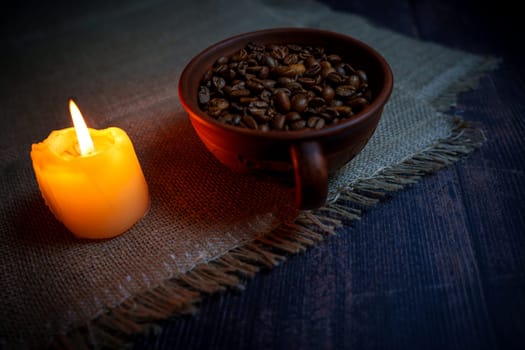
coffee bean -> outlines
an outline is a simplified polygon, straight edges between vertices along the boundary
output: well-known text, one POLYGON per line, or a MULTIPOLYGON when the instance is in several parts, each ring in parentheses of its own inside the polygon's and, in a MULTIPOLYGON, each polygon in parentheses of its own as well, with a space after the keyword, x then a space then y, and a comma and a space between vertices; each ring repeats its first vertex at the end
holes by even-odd
POLYGON ((343 101, 342 101, 338 99, 334 99, 330 104, 330 106, 336 107, 337 106, 342 106, 344 104, 343 101))
POLYGON ((231 57, 231 59, 233 62, 237 62, 245 60, 247 58, 248 54, 246 50, 244 48, 240 50, 231 57))
POLYGON ((243 118, 239 115, 234 115, 234 118, 232 120, 232 124, 235 125, 239 125, 239 124, 242 119, 243 118))
POLYGON ((353 86, 349 85, 339 85, 335 90, 335 94, 340 97, 345 98, 349 97, 355 94, 356 93, 356 89, 353 86))
POLYGON ((237 73, 242 76, 245 76, 247 72, 248 64, 247 60, 242 62, 239 62, 237 65, 237 73))
POLYGON ((310 128, 316 129, 317 130, 323 128, 325 125, 325 120, 322 118, 317 116, 313 116, 313 117, 308 118, 307 122, 307 126, 310 128))
POLYGON ((331 86, 327 85, 326 85, 322 88, 321 92, 321 96, 326 102, 330 103, 333 99, 335 95, 335 91, 334 90, 331 86))
POLYGON ((357 74, 354 68, 350 65, 347 63, 340 63, 342 69, 345 75, 357 74))
POLYGON ((291 122, 299 120, 301 120, 301 115, 297 112, 293 111, 295 112, 290 112, 286 114, 286 120, 287 122, 291 122))
POLYGON ((312 100, 311 99, 316 97, 316 91, 312 90, 308 90, 308 91, 302 93, 306 93, 308 100, 312 100))
POLYGON ((368 101, 363 97, 358 97, 353 99, 348 102, 348 105, 355 109, 360 110, 361 110, 368 105, 368 101))
POLYGON ((225 85, 222 90, 222 92, 223 94, 230 95, 232 90, 233 90, 232 86, 226 85, 225 85))
POLYGON ((258 97, 240 97, 239 102, 243 105, 247 105, 253 102, 255 102, 259 100, 258 97))
POLYGON ((285 45, 289 48, 289 50, 294 52, 298 52, 303 50, 302 46, 294 44, 287 44, 289 45, 285 45))
POLYGON ((326 102, 323 98, 319 97, 314 97, 309 101, 308 106, 314 108, 318 108, 323 106, 327 103, 326 102))
POLYGON ((249 115, 246 115, 242 117, 242 122, 244 122, 248 128, 253 129, 257 129, 258 125, 254 118, 253 117, 249 115))
POLYGON ((257 66, 258 66, 258 60, 257 55, 259 54, 253 53, 251 54, 249 54, 247 59, 246 60, 239 63, 240 64, 245 64, 250 67, 257 66))
POLYGON ((270 68, 274 68, 278 66, 279 65, 278 60, 277 60, 270 56, 264 56, 262 60, 262 64, 270 68))
POLYGON ((367 90, 363 93, 363 97, 370 103, 372 99, 372 94, 371 90, 367 89, 369 90, 367 90))
POLYGON ((271 99, 272 93, 268 90, 263 90, 259 96, 259 97, 261 100, 266 102, 269 103, 271 99))
POLYGON ((274 117, 271 122, 271 127, 276 130, 282 130, 284 126, 286 119, 285 115, 279 114, 275 116, 274 117))
POLYGON ((209 89, 205 86, 200 86, 198 96, 198 100, 201 105, 204 105, 208 103, 210 99, 210 94, 209 89))
POLYGON ((285 93, 284 90, 279 90, 274 97, 274 103, 277 109, 281 111, 282 112, 286 112, 290 110, 291 106, 290 100, 288 94, 285 93))
POLYGON ((312 77, 317 76, 321 71, 322 70, 322 66, 316 62, 316 63, 310 66, 304 73, 305 76, 312 77))
POLYGON ((247 49, 253 52, 261 52, 265 50, 265 46, 261 44, 253 43, 255 42, 251 42, 246 45, 247 49))
POLYGON ((221 56, 223 57, 218 58, 215 63, 218 66, 224 65, 228 63, 229 62, 229 58, 225 56, 221 56))
POLYGON ((229 69, 228 65, 226 64, 220 64, 222 65, 217 65, 214 69, 213 67, 213 71, 216 75, 220 75, 222 74, 229 69))
POLYGON ((232 82, 232 89, 244 89, 246 86, 246 82, 242 80, 235 80, 233 81, 232 82))
POLYGON ((286 84, 285 87, 288 90, 293 94, 301 92, 305 93, 307 91, 303 88, 302 84, 296 81, 292 81, 292 82, 286 84))
POLYGON ((302 77, 297 79, 297 84, 298 82, 300 86, 311 87, 317 84, 317 80, 316 78, 308 77, 302 77))
POLYGON ((203 76, 202 80, 203 82, 207 82, 211 80, 213 75, 213 71, 210 69, 208 69, 203 76))
POLYGON ((277 81, 280 85, 285 86, 287 84, 295 81, 294 79, 286 77, 279 77, 277 80, 277 81))
POLYGON ((352 107, 343 105, 341 105, 339 106, 333 107, 334 110, 337 111, 337 116, 340 116, 344 118, 347 117, 351 116, 353 112, 352 109, 352 107))
POLYGON ((328 63, 324 65, 321 64, 322 70, 321 69, 321 74, 322 78, 326 78, 330 73, 336 73, 336 71, 328 62, 324 61, 321 63, 328 63))
POLYGON ((315 85, 309 88, 311 89, 307 91, 313 93, 313 95, 321 95, 323 88, 323 87, 319 85, 315 85))
POLYGON ((260 82, 263 84, 264 88, 269 90, 273 89, 276 84, 276 82, 275 80, 265 79, 260 82))
MULTIPOLYGON (((255 115, 254 116, 254 117, 258 123, 263 124, 267 124, 271 119, 270 115, 266 113, 261 113, 263 114, 255 115)), ((266 109, 265 112, 267 112, 266 109)))
POLYGON ((290 77, 295 77, 301 75, 305 72, 306 68, 303 64, 292 64, 288 66, 282 66, 276 67, 276 73, 281 76, 290 77))
POLYGON ((229 103, 226 99, 218 98, 213 98, 215 99, 211 99, 208 103, 208 113, 213 116, 217 116, 219 115, 228 108, 229 104, 229 103))
POLYGON ((246 69, 246 73, 251 74, 255 76, 257 76, 263 68, 265 66, 248 66, 246 69))
POLYGON ((368 82, 368 78, 366 72, 365 72, 362 70, 357 70, 356 73, 359 77, 362 83, 366 83, 368 82))
MULTIPOLYGON (((230 103, 230 107, 229 107, 233 112, 240 113, 244 112, 245 107, 243 106, 244 105, 235 101, 233 101, 230 103)), ((241 98, 242 100, 242 97, 241 98)))
POLYGON ((296 64, 299 60, 299 58, 297 54, 293 53, 294 54, 289 54, 283 59, 283 63, 286 65, 296 64))
POLYGON ((335 64, 339 63, 343 60, 342 59, 339 55, 333 54, 327 56, 327 59, 330 63, 335 64))
POLYGON ((301 114, 301 116, 303 119, 307 119, 311 116, 319 114, 320 112, 323 107, 312 107, 308 106, 301 114))
POLYGON ((351 86, 356 90, 360 87, 361 80, 360 79, 358 75, 354 74, 348 77, 347 84, 351 86))
POLYGON ((246 87, 250 90, 257 93, 262 92, 265 88, 265 87, 261 81, 254 79, 249 79, 246 83, 246 87))
POLYGON ((251 106, 259 108, 268 108, 268 103, 264 101, 255 101, 250 104, 250 106, 251 106))
POLYGON ((258 76, 260 79, 264 79, 268 78, 268 77, 270 73, 270 69, 268 67, 264 66, 263 66, 260 71, 259 70, 258 76))
POLYGON ((289 66, 292 68, 296 75, 301 75, 306 72, 305 71, 306 69, 304 65, 300 63, 296 63, 298 64, 293 64, 289 66))
POLYGON ((337 86, 344 83, 345 79, 344 76, 337 72, 331 72, 333 73, 329 73, 326 77, 327 82, 328 82, 336 86, 337 86))
POLYGON ((294 121, 294 122, 290 124, 290 129, 293 130, 300 130, 305 128, 306 126, 306 121, 301 119, 300 120, 294 121))
POLYGON ((219 120, 229 124, 232 124, 233 120, 235 116, 229 113, 226 113, 222 115, 217 119, 219 120))
POLYGON ((318 55, 324 55, 325 51, 324 47, 320 46, 315 46, 317 47, 314 47, 312 51, 318 55))
POLYGON ((282 77, 294 77, 297 75, 295 70, 289 66, 287 66, 281 65, 283 66, 278 66, 273 69, 273 70, 277 76, 282 77))
POLYGON ((334 66, 334 67, 337 73, 344 76, 344 75, 348 74, 347 73, 344 67, 344 63, 339 63, 334 66))
POLYGON ((311 67, 314 65, 317 65, 318 63, 314 56, 309 56, 305 61, 305 63, 306 67, 310 68, 311 67))
POLYGON ((326 111, 319 114, 323 119, 324 121, 325 119, 325 124, 333 120, 336 116, 332 114, 331 114, 327 111, 328 109, 328 107, 326 111))
POLYGON ((286 46, 282 46, 274 45, 272 50, 271 52, 271 56, 276 59, 281 60, 282 60, 286 57, 288 53, 288 49, 286 46))
POLYGON ((234 69, 230 69, 223 75, 230 80, 234 79, 235 78, 237 74, 235 70, 234 69))
POLYGON ((339 54, 325 51, 323 46, 303 46, 291 43, 286 45, 250 43, 230 56, 220 56, 202 76, 197 94, 198 102, 201 109, 222 123, 261 131, 282 130, 317 130, 350 117, 363 109, 371 102, 373 97, 366 72, 361 69, 356 69, 339 54))
POLYGON ((247 89, 232 89, 228 95, 233 98, 237 98, 249 96, 250 95, 250 91, 247 89))
POLYGON ((303 94, 297 94, 292 97, 291 102, 292 109, 299 113, 305 110, 308 105, 308 98, 303 94))
POLYGON ((258 120, 262 120, 265 121, 265 119, 269 119, 269 117, 267 118, 262 118, 264 117, 266 113, 266 109, 253 106, 249 107, 248 108, 249 113, 258 120))

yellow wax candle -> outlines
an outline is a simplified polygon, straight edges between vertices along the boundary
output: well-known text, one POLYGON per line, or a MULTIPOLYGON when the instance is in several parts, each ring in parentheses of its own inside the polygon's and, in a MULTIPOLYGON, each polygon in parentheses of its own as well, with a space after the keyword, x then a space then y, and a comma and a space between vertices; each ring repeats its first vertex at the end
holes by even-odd
POLYGON ((124 232, 145 215, 150 204, 148 187, 131 141, 126 133, 120 128, 112 127, 102 130, 87 128, 78 109, 72 100, 70 100, 70 110, 76 127, 53 131, 43 142, 32 145, 31 155, 33 167, 41 193, 47 205, 55 216, 60 221, 76 236, 80 238, 98 239, 114 237, 124 232))

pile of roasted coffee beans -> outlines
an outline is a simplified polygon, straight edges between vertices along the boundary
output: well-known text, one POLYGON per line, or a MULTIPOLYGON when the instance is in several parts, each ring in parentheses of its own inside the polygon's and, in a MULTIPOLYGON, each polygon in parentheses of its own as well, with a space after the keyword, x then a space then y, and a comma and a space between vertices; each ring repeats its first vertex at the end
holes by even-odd
POLYGON ((355 69, 340 56, 326 52, 323 47, 315 47, 295 45, 264 45, 252 43, 232 55, 218 58, 214 64, 204 75, 200 83, 198 94, 199 106, 211 116, 224 123, 241 127, 263 131, 280 130, 298 130, 319 129, 350 117, 361 110, 371 102, 372 94, 369 88, 367 75, 363 70, 355 69))

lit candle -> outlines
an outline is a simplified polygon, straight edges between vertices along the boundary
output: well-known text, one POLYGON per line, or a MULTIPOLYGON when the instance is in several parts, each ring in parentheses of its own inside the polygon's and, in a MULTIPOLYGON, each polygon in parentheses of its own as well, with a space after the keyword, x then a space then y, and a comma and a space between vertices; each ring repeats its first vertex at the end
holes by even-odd
POLYGON ((131 141, 127 134, 120 128, 112 127, 102 130, 87 128, 80 112, 74 101, 70 100, 69 105, 74 127, 54 131, 42 142, 32 145, 31 156, 33 167, 42 196, 53 214, 76 236, 80 238, 100 239, 113 237, 124 232, 145 215, 150 204, 148 187, 131 141))

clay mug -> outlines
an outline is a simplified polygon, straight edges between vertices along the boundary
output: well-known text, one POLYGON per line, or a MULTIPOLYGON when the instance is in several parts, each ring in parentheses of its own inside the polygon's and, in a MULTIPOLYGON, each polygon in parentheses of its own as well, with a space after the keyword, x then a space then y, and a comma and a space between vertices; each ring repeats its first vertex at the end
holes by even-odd
POLYGON ((181 103, 188 114, 194 130, 207 148, 220 162, 236 172, 264 173, 279 176, 293 176, 295 180, 296 204, 301 209, 315 209, 325 204, 328 191, 328 176, 349 162, 364 148, 376 129, 379 122, 385 105, 390 97, 393 86, 393 76, 389 64, 374 48, 348 35, 324 30, 308 28, 276 28, 245 33, 223 40, 208 47, 191 59, 182 72, 179 81, 179 95, 181 103), (220 122, 200 109, 198 102, 198 91, 201 79, 205 73, 219 57, 231 55, 252 42, 259 44, 294 44, 304 46, 321 46, 328 52, 340 55, 345 61, 367 73, 369 86, 372 91, 372 102, 361 111, 349 118, 317 130, 289 131, 261 131, 230 125, 220 122))

